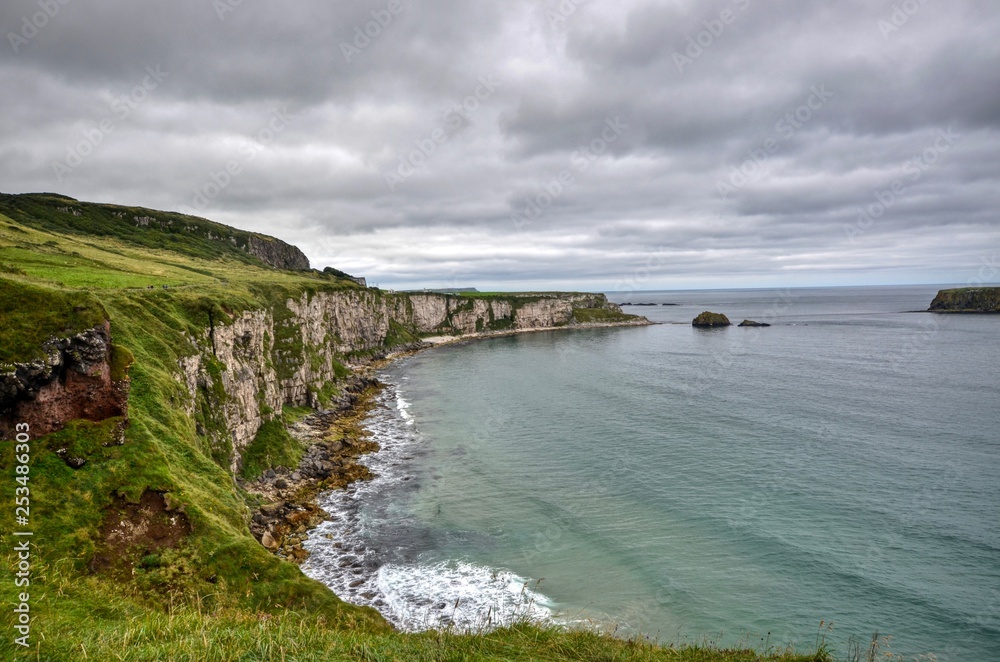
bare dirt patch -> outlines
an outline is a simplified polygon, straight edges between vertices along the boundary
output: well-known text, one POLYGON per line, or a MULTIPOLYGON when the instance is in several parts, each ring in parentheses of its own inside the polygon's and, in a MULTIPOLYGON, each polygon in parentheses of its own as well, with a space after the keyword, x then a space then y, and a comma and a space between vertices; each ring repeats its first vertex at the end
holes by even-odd
POLYGON ((171 508, 162 492, 146 490, 138 503, 130 503, 118 496, 108 508, 99 533, 100 537, 96 553, 89 564, 92 572, 123 572, 130 575, 137 564, 146 556, 164 549, 177 547, 191 532, 191 525, 183 510, 171 508))

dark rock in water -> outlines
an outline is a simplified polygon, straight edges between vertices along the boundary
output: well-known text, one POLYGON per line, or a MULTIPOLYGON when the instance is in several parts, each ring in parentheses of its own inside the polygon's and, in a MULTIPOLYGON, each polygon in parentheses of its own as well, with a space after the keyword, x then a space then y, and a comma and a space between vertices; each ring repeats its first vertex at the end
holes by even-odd
POLYGON ((954 289, 940 290, 930 305, 929 311, 940 313, 995 314, 1000 312, 1000 287, 972 287, 954 289))
POLYGON ((707 328, 722 327, 732 326, 730 320, 723 314, 706 311, 698 315, 692 322, 693 327, 707 328))
POLYGON ((737 326, 742 327, 769 327, 772 326, 768 323, 763 323, 751 320, 745 319, 737 326))

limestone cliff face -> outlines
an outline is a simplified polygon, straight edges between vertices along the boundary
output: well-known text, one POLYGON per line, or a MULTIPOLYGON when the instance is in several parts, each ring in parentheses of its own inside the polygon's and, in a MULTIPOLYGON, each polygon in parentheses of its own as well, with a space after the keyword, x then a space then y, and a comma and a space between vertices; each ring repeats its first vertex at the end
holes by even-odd
POLYGON ((281 411, 282 406, 321 406, 321 390, 337 378, 337 372, 350 355, 381 347, 389 332, 393 303, 366 290, 314 294, 288 300, 281 310, 252 310, 241 313, 228 324, 217 324, 191 339, 193 353, 179 361, 181 376, 191 397, 186 410, 198 419, 198 433, 208 437, 212 447, 226 449, 232 472, 238 472, 242 464, 242 452, 254 439, 262 424, 281 411))
POLYGON ((481 332, 573 326, 576 308, 620 310, 601 295, 541 295, 474 298, 442 294, 388 294, 376 290, 362 289, 318 293, 288 300, 279 310, 247 310, 223 325, 217 323, 190 339, 192 353, 179 361, 179 377, 190 395, 186 411, 196 418, 198 433, 207 437, 214 448, 223 450, 234 473, 241 469, 243 450, 253 441, 260 427, 285 405, 322 407, 324 394, 344 371, 344 366, 369 356, 385 353, 392 346, 414 341, 417 335, 438 334, 462 335, 481 332))

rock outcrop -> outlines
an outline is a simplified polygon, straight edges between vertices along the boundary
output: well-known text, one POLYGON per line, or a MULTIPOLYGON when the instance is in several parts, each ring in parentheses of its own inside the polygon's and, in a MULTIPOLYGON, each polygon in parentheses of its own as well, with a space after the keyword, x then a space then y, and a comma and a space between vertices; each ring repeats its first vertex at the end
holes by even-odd
POLYGON ((127 367, 130 361, 125 350, 115 347, 111 341, 110 322, 105 322, 72 337, 48 340, 43 347, 46 358, 27 363, 7 365, 0 372, 0 436, 6 437, 17 423, 28 423, 33 435, 41 435, 60 430, 67 421, 77 419, 99 421, 126 414, 128 390, 127 367))
POLYGON ((310 264, 308 258, 299 248, 274 238, 257 234, 248 234, 246 241, 245 250, 250 254, 256 257, 266 264, 278 269, 289 270, 310 270, 310 264))
POLYGON ((702 328, 727 327, 732 325, 726 315, 708 311, 704 311, 695 318, 692 322, 692 326, 702 328))
POLYGON ((939 291, 929 307, 929 312, 948 313, 988 314, 1000 313, 1000 287, 976 287, 972 288, 948 289, 939 291))
POLYGON ((759 322, 752 320, 745 319, 737 326, 742 327, 770 327, 772 324, 759 322))

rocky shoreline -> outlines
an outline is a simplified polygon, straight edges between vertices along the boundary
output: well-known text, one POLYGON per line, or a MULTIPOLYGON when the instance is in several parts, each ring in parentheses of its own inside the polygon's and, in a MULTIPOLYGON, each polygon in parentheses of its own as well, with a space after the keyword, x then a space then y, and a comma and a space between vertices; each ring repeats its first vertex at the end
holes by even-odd
POLYGON ((248 523, 252 534, 268 550, 297 563, 304 561, 309 555, 301 546, 307 532, 326 519, 326 514, 315 501, 325 491, 344 488, 353 481, 368 479, 371 475, 366 467, 356 461, 361 455, 378 450, 380 446, 368 438, 359 424, 371 409, 375 397, 382 387, 381 383, 367 375, 359 375, 348 379, 335 407, 313 413, 289 428, 292 437, 308 446, 298 467, 270 469, 257 479, 242 482, 242 487, 256 500, 262 502, 248 523))
POLYGON ((258 504, 248 523, 251 533, 267 549, 281 558, 300 564, 308 558, 309 553, 302 545, 311 530, 329 517, 316 501, 322 493, 343 488, 358 480, 368 480, 373 476, 370 470, 358 461, 361 456, 381 449, 362 424, 376 404, 377 397, 385 385, 373 376, 374 372, 394 361, 432 347, 464 341, 554 330, 651 325, 655 323, 644 319, 620 322, 579 324, 568 327, 534 328, 433 337, 402 347, 395 352, 371 357, 367 362, 351 366, 355 374, 343 381, 340 395, 334 398, 329 408, 315 411, 288 428, 291 436, 306 446, 305 454, 297 467, 277 467, 252 480, 237 479, 237 484, 258 504))

